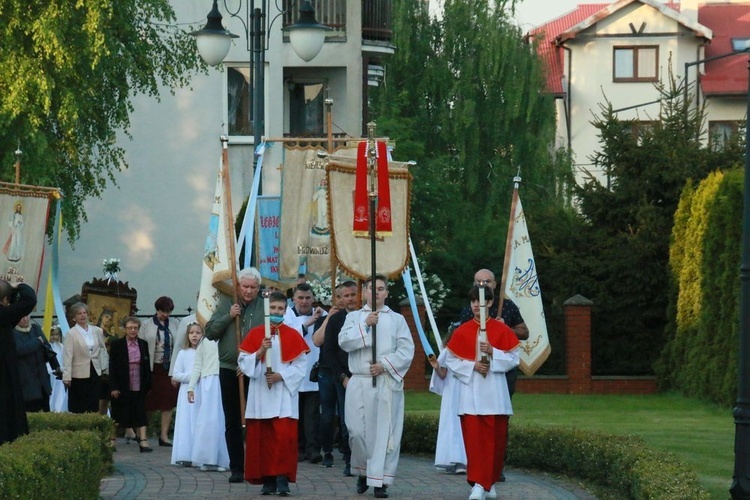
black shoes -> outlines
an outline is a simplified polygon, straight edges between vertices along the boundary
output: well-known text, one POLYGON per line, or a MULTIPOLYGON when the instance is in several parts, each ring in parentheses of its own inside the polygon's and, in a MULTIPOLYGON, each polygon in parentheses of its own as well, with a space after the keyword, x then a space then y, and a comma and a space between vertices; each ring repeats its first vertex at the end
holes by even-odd
POLYGON ((356 490, 358 494, 362 494, 366 492, 369 488, 368 484, 367 486, 367 481, 365 476, 359 476, 357 481, 357 485, 356 490))
POLYGON ((163 440, 160 437, 158 443, 160 447, 172 447, 173 445, 171 442, 163 440))
MULTIPOLYGON (((244 477, 243 472, 239 471, 233 471, 230 476, 228 480, 231 483, 240 483, 244 482, 244 477)), ((274 490, 275 492, 275 487, 274 490)))
POLYGON ((139 440, 139 444, 140 452, 143 453, 151 452, 154 450, 148 446, 148 440, 146 439, 141 439, 143 440, 139 440), (144 441, 146 444, 146 446, 143 446, 144 441))
POLYGON ((388 498, 387 487, 385 485, 381 487, 375 487, 374 490, 374 497, 377 498, 388 498))
POLYGON ((347 477, 352 477, 351 468, 350 463, 346 463, 345 467, 343 471, 343 475, 347 477))
POLYGON ((290 495, 290 491, 288 479, 286 476, 280 475, 275 478, 276 485, 276 489, 278 493, 278 496, 282 497, 286 497, 290 495))
POLYGON ((263 496, 274 494, 277 492, 277 477, 273 476, 268 476, 263 478, 263 485, 261 491, 261 495, 265 495, 263 496))
MULTIPOLYGON (((322 463, 323 458, 320 453, 317 453, 311 456, 309 462, 312 464, 322 463)), ((332 461, 332 456, 331 459, 332 461)))
POLYGON ((322 466, 330 468, 333 467, 333 457, 332 453, 325 453, 322 459, 322 466))

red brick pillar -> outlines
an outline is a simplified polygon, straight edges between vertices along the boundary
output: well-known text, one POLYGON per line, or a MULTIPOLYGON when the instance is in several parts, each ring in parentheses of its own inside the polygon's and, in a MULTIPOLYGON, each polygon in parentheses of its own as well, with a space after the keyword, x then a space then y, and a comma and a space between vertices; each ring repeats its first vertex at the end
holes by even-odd
MULTIPOLYGON (((410 368, 405 378, 405 389, 425 390, 429 390, 429 380, 426 379, 426 355, 419 336, 411 309, 407 301, 405 305, 401 303, 401 313, 405 318, 410 330, 415 347, 414 357, 410 368)), ((420 320, 422 325, 425 325, 425 307, 421 304, 417 306, 420 320)))
POLYGON ((577 394, 586 394, 591 393, 592 384, 591 379, 591 310, 593 302, 579 294, 564 301, 565 313, 566 353, 568 384, 568 393, 577 394))

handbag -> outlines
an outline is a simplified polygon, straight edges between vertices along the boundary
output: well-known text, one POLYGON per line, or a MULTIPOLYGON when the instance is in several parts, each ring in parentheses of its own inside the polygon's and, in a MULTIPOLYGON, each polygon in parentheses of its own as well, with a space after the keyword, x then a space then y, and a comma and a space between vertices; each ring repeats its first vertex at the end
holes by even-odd
POLYGON ((319 362, 316 361, 312 367, 310 373, 309 379, 312 383, 313 382, 317 383, 319 379, 319 362))

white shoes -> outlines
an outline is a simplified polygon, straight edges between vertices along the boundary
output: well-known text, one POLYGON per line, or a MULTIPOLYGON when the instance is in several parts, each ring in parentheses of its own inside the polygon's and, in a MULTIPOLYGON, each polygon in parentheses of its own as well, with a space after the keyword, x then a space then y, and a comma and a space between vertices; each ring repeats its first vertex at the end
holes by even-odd
POLYGON ((495 499, 497 498, 497 494, 494 483, 490 489, 490 490, 485 493, 485 498, 488 499, 495 499))
POLYGON ((226 468, 214 465, 201 465, 200 467, 200 471, 207 472, 214 472, 212 471, 221 472, 226 472, 226 468))
POLYGON ((485 498, 485 491, 483 487, 477 483, 475 483, 475 484, 472 488, 471 493, 469 497, 469 500, 484 500, 485 498))
POLYGON ((466 471, 466 466, 463 464, 457 463, 454 470, 454 474, 466 474, 467 470, 466 471))

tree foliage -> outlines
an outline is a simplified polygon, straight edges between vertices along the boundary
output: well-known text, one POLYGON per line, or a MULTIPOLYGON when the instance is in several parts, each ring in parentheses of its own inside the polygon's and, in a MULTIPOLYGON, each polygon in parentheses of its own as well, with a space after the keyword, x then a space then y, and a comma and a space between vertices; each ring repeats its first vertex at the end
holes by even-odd
POLYGON ((125 0, 24 2, 19 0, 7 0, 0 3, 0 64, 4 68, 0 75, 0 143, 6 146, 0 153, 0 174, 5 181, 13 181, 14 151, 19 143, 23 153, 22 183, 59 187, 63 192, 66 229, 70 240, 77 238, 81 223, 87 220, 82 205, 88 196, 100 196, 108 181, 115 184, 115 173, 127 167, 124 149, 116 144, 116 134, 128 131, 132 96, 139 93, 158 97, 160 85, 172 88, 188 85, 191 71, 204 67, 196 56, 193 39, 175 26, 176 18, 168 0, 125 0))
POLYGON ((711 174, 695 187, 689 184, 683 192, 676 215, 670 251, 670 272, 674 290, 670 297, 670 311, 666 345, 659 358, 656 369, 662 389, 675 389, 686 395, 710 400, 728 406, 732 404, 737 393, 740 282, 737 275, 740 264, 740 254, 743 184, 743 171, 739 167, 725 172, 717 171, 711 174))
POLYGON ((394 0, 394 42, 399 50, 385 62, 386 74, 385 84, 373 92, 372 106, 380 133, 396 140, 396 157, 418 161, 413 170, 411 236, 428 272, 438 272, 452 292, 443 309, 447 320, 455 320, 456 312, 467 302, 465 297, 475 269, 488 266, 500 275, 514 178, 520 168, 523 202, 527 213, 534 213, 537 207, 551 205, 564 206, 568 199, 564 188, 570 164, 564 157, 561 162, 549 149, 554 139, 555 116, 552 98, 543 92, 545 82, 540 63, 509 16, 514 2, 491 2, 487 0, 447 0, 442 19, 430 18, 423 3, 409 0, 394 0))
POLYGON ((658 87, 661 94, 661 108, 657 119, 645 127, 633 120, 620 120, 609 104, 602 106, 602 114, 594 121, 600 135, 601 149, 592 159, 609 179, 609 187, 593 180, 575 190, 584 224, 580 229, 585 243, 580 249, 570 249, 578 255, 581 293, 594 301, 595 307, 592 344, 594 374, 651 373, 654 362, 664 344, 664 331, 667 324, 669 271, 668 265, 670 236, 680 195, 687 179, 698 182, 716 168, 729 168, 741 161, 741 149, 736 141, 721 150, 708 149, 699 141, 704 121, 704 112, 683 99, 683 88, 672 81, 658 87))

